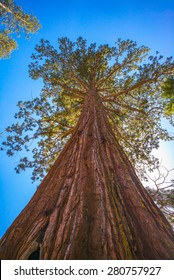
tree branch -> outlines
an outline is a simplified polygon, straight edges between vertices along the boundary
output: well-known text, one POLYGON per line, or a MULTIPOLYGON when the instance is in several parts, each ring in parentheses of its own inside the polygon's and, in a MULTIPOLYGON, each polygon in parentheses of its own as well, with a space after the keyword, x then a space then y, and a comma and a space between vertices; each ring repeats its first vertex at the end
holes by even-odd
POLYGON ((86 91, 89 87, 88 83, 87 83, 78 77, 74 72, 72 68, 68 62, 64 59, 61 57, 62 62, 67 66, 70 71, 72 75, 81 86, 82 86, 86 91))
POLYGON ((0 3, 0 6, 5 10, 12 15, 18 20, 22 22, 26 25, 29 25, 31 23, 27 21, 23 18, 22 18, 16 14, 8 7, 2 3, 0 3))
POLYGON ((147 83, 154 82, 154 79, 147 79, 149 80, 144 80, 136 84, 129 88, 115 94, 113 94, 103 97, 103 100, 106 101, 111 101, 111 98, 115 98, 114 99, 121 95, 126 94, 135 89, 141 87, 141 86, 146 84, 147 83))
POLYGON ((147 114, 142 110, 136 108, 128 105, 127 104, 123 104, 123 102, 121 103, 117 102, 119 101, 111 100, 102 100, 102 102, 113 102, 119 106, 125 108, 126 108, 132 111, 141 113, 145 115, 147 114))

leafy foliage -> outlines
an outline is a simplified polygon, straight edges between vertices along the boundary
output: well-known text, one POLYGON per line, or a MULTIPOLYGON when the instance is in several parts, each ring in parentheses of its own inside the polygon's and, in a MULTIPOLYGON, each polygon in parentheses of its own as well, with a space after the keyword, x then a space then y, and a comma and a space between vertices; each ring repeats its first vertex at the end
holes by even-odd
POLYGON ((174 113, 174 77, 170 76, 172 77, 168 77, 165 81, 162 87, 162 97, 164 100, 165 111, 167 115, 172 115, 170 114, 174 113))
POLYGON ((158 164, 158 160, 154 158, 151 154, 152 149, 158 148, 160 139, 167 140, 173 139, 161 125, 161 117, 167 118, 173 125, 172 115, 165 114, 165 106, 162 96, 163 92, 162 87, 167 78, 171 76, 174 71, 174 63, 171 57, 164 60, 162 56, 157 52, 155 56, 148 56, 149 50, 146 46, 138 47, 136 43, 130 40, 118 40, 112 48, 107 44, 98 46, 94 44, 87 45, 87 41, 79 37, 76 42, 72 42, 67 38, 58 39, 59 49, 55 49, 47 40, 41 40, 40 44, 36 46, 36 53, 32 55, 33 62, 30 65, 29 71, 30 75, 33 79, 43 78, 44 86, 40 96, 30 101, 24 102, 20 101, 18 104, 19 112, 14 116, 19 121, 6 129, 9 134, 6 141, 1 144, 10 156, 24 148, 27 151, 33 147, 33 159, 25 157, 21 159, 16 171, 18 172, 32 166, 34 170, 32 179, 34 180, 43 175, 50 168, 72 132, 78 120, 78 118, 83 107, 83 103, 87 95, 91 90, 95 90, 100 97, 107 112, 110 123, 120 144, 135 167, 140 176, 144 177, 146 168, 153 170, 158 164))
POLYGON ((12 0, 2 0, 0 4, 0 19, 1 23, 0 38, 0 46, 1 44, 0 53, 0 58, 4 58, 9 57, 10 53, 15 49, 17 48, 17 44, 15 40, 10 35, 15 33, 19 36, 21 29, 23 29, 24 30, 27 37, 29 33, 35 33, 40 27, 39 20, 38 22, 37 18, 31 15, 24 12, 21 7, 16 5, 16 3, 12 0))

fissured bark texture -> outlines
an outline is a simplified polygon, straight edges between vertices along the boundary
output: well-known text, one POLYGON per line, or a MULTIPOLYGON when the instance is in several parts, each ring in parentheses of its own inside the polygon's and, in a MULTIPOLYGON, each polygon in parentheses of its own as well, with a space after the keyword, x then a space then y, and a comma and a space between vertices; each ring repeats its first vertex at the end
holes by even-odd
POLYGON ((33 197, 5 234, 0 243, 0 259, 28 259, 32 253, 40 248, 40 259, 77 259, 81 260, 114 259, 174 259, 174 236, 171 226, 143 187, 135 173, 134 169, 118 143, 111 129, 104 109, 99 96, 92 90, 88 94, 78 123, 72 136, 69 140, 55 163, 36 191, 33 197))

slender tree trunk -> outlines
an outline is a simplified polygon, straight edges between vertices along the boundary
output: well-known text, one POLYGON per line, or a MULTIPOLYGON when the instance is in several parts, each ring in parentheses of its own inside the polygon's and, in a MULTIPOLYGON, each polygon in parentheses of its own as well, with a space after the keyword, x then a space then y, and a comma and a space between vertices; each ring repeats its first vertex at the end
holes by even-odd
POLYGON ((110 127, 107 116, 100 99, 93 88, 88 94, 79 121, 73 134, 55 163, 39 187, 31 200, 14 222, 1 240, 0 259, 28 259, 34 251, 40 248, 40 259, 80 259, 84 260, 91 259, 174 259, 174 235, 170 225, 141 184, 131 164, 118 143, 110 127))

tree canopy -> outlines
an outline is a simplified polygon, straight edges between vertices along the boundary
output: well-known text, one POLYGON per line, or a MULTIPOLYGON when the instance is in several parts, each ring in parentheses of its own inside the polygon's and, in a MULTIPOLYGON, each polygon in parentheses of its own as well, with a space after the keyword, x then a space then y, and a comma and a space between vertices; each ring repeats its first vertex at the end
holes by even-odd
POLYGON ((33 153, 33 158, 24 156, 21 160, 15 170, 18 172, 27 168, 33 168, 32 180, 36 180, 43 176, 51 167, 69 136, 72 134, 82 108, 83 103, 90 88, 94 87, 100 96, 113 130, 120 144, 135 167, 140 176, 144 176, 146 169, 152 170, 157 166, 158 162, 151 153, 152 149, 158 148, 160 139, 165 140, 169 140, 173 139, 166 130, 162 127, 161 118, 166 118, 173 124, 172 114, 166 114, 166 104, 164 101, 164 87, 165 81, 173 75, 174 69, 174 63, 172 57, 165 58, 157 52, 154 56, 149 55, 150 49, 144 46, 138 47, 136 43, 130 40, 124 40, 118 39, 114 46, 110 46, 107 44, 97 46, 94 42, 88 46, 87 41, 80 37, 75 43, 66 38, 62 38, 58 40, 58 50, 52 46, 47 40, 42 40, 36 47, 36 53, 32 55, 33 62, 30 64, 29 71, 31 78, 36 79, 42 78, 44 82, 44 86, 39 96, 29 101, 19 101, 18 106, 19 110, 15 115, 17 122, 6 128, 7 136, 7 140, 3 141, 1 149, 5 149, 8 155, 12 156, 23 150, 29 151, 31 149, 33 153))
POLYGON ((1 24, 0 35, 0 43, 1 47, 0 52, 0 58, 7 58, 13 50, 17 48, 17 44, 14 38, 10 35, 16 33, 19 37, 21 29, 25 32, 26 36, 31 33, 34 33, 41 27, 39 22, 37 18, 34 16, 23 11, 22 7, 17 5, 13 0, 2 0, 0 4, 0 20, 1 24))
POLYGON ((171 175, 170 173, 174 171, 174 168, 173 168, 169 170, 163 166, 159 166, 155 171, 155 175, 152 179, 148 174, 149 178, 149 186, 146 187, 147 190, 160 209, 166 217, 170 223, 174 226, 174 181, 173 179, 169 180, 169 175, 171 175))

